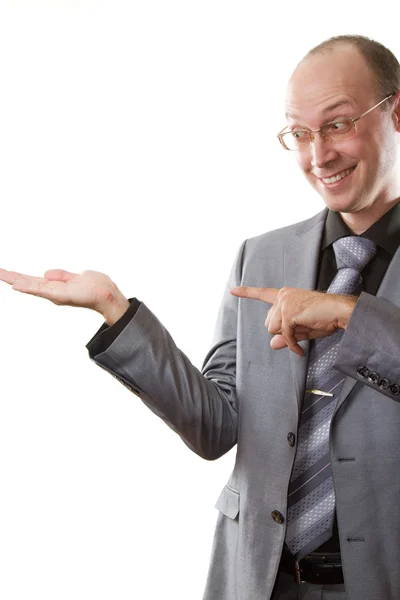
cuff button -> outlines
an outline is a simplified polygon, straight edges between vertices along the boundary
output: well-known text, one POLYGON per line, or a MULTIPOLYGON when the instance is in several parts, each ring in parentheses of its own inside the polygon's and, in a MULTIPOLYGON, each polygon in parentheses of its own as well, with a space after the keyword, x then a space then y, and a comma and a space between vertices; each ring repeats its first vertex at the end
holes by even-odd
POLYGON ((379 380, 380 377, 377 372, 370 371, 367 376, 368 381, 369 381, 374 384, 376 384, 379 380))
POLYGON ((389 380, 387 378, 383 378, 379 380, 378 386, 379 388, 384 390, 389 388, 390 384, 389 380))
POLYGON ((369 371, 367 367, 365 366, 361 367, 360 366, 357 370, 358 375, 359 375, 364 378, 369 374, 369 371))

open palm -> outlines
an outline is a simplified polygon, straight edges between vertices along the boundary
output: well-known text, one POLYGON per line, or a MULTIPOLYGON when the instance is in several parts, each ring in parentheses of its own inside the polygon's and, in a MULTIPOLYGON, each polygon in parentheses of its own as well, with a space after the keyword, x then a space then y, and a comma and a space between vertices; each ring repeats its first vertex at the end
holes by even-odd
POLYGON ((99 312, 103 312, 103 307, 107 305, 116 293, 118 289, 112 280, 105 274, 91 270, 85 271, 81 274, 72 273, 61 269, 55 269, 46 271, 43 278, 28 275, 17 272, 0 269, 0 280, 12 285, 12 289, 25 293, 45 298, 58 305, 67 305, 88 308, 99 312))

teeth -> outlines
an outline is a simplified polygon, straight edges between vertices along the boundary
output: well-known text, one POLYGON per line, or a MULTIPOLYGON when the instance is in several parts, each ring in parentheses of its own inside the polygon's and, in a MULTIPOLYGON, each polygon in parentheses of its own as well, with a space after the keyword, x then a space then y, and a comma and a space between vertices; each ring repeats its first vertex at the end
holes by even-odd
POLYGON ((333 183, 338 181, 349 175, 354 169, 356 167, 353 167, 342 172, 333 177, 329 178, 322 178, 323 182, 326 183, 333 183))

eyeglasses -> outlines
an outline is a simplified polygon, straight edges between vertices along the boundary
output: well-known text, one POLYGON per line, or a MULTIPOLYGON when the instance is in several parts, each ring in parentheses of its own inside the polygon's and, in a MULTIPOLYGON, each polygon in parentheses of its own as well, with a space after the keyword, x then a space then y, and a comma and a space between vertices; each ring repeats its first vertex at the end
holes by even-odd
POLYGON ((300 130, 296 129, 283 133, 288 126, 286 126, 276 135, 285 150, 298 151, 308 150, 310 144, 315 138, 315 134, 319 132, 325 141, 328 139, 334 142, 339 142, 352 136, 357 131, 355 123, 360 119, 365 116, 379 106, 384 102, 396 94, 393 93, 382 100, 377 104, 356 118, 345 117, 337 119, 322 126, 317 130, 300 130))

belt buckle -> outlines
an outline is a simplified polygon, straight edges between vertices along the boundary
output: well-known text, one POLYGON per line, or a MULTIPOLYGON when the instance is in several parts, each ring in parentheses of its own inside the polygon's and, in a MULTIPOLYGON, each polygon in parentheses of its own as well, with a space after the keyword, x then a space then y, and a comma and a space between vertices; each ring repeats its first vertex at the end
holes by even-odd
MULTIPOLYGON (((301 561, 294 560, 295 576, 295 580, 297 584, 306 583, 326 584, 333 583, 343 583, 343 574, 341 560, 338 560, 338 556, 340 559, 340 553, 312 553, 305 558, 307 563, 313 563, 317 566, 321 565, 323 571, 325 571, 325 575, 329 575, 328 579, 335 575, 335 571, 340 568, 341 572, 341 577, 339 582, 334 576, 332 581, 324 581, 321 576, 321 580, 313 574, 313 570, 309 571, 308 566, 305 570, 299 566, 301 561)), ((318 576, 322 572, 318 569, 316 570, 320 572, 314 572, 318 576)))

